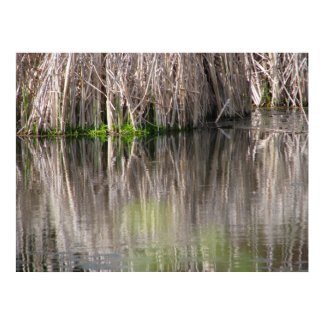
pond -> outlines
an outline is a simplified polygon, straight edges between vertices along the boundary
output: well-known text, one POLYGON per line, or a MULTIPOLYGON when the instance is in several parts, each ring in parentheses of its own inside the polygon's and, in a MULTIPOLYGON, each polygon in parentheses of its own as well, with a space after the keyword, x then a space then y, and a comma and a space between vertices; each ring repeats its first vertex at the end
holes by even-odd
POLYGON ((224 121, 216 126, 191 132, 158 136, 153 138, 125 141, 117 137, 108 137, 107 141, 83 138, 37 139, 17 138, 16 153, 17 160, 16 171, 16 271, 23 271, 308 271, 308 136, 304 118, 299 112, 257 111, 250 118, 238 121, 224 121))

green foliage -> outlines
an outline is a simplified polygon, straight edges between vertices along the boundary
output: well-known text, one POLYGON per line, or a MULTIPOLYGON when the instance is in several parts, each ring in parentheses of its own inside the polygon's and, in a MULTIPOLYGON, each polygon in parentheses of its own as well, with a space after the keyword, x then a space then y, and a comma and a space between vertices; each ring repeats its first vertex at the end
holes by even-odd
POLYGON ((48 135, 48 137, 56 137, 60 135, 60 133, 58 129, 52 129, 48 130, 48 131, 46 135, 48 135))
POLYGON ((130 134, 134 134, 138 131, 135 129, 134 129, 132 125, 128 123, 127 123, 123 125, 121 129, 121 133, 124 134, 122 133, 130 134))
POLYGON ((261 102, 260 106, 265 107, 271 107, 271 102, 272 100, 270 88, 270 83, 269 85, 268 81, 264 81, 263 84, 263 91, 262 95, 261 102))
POLYGON ((35 135, 39 132, 36 131, 38 131, 37 124, 35 123, 33 123, 32 128, 32 134, 36 134, 35 135))
POLYGON ((107 125, 103 123, 102 123, 98 129, 94 128, 89 128, 84 131, 86 131, 86 135, 93 138, 98 138, 103 142, 105 142, 107 138, 108 130, 107 125))
POLYGON ((23 85, 22 89, 23 105, 24 111, 25 113, 28 109, 29 105, 29 94, 28 89, 24 86, 23 85))
POLYGON ((73 127, 67 123, 64 134, 59 128, 53 128, 45 130, 43 129, 38 130, 37 124, 33 123, 32 131, 32 135, 45 137, 54 138, 62 136, 79 138, 80 137, 99 138, 101 142, 106 142, 108 136, 116 136, 120 137, 122 141, 126 143, 130 143, 134 141, 134 138, 139 138, 154 137, 159 135, 168 134, 175 132, 182 132, 191 130, 191 127, 181 128, 176 127, 174 128, 167 128, 159 127, 153 124, 149 123, 142 127, 136 129, 130 122, 126 122, 120 127, 114 124, 109 131, 107 124, 102 123, 97 129, 93 126, 83 128, 79 126, 77 127, 73 127))

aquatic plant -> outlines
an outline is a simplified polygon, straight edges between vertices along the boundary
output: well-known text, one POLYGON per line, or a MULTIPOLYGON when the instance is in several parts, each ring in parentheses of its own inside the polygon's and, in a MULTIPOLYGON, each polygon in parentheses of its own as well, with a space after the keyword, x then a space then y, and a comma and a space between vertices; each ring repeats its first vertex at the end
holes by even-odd
POLYGON ((242 116, 250 112, 251 105, 268 105, 273 106, 282 105, 302 108, 308 104, 308 55, 296 53, 226 53, 133 53, 49 53, 45 54, 21 53, 17 54, 16 71, 17 76, 16 97, 17 108, 16 113, 18 134, 39 134, 54 130, 61 134, 66 134, 68 128, 86 129, 91 127, 96 130, 104 123, 111 132, 115 125, 115 131, 120 132, 125 124, 130 124, 134 130, 151 127, 160 128, 173 128, 196 127, 203 124, 208 120, 215 120, 225 116, 242 116))

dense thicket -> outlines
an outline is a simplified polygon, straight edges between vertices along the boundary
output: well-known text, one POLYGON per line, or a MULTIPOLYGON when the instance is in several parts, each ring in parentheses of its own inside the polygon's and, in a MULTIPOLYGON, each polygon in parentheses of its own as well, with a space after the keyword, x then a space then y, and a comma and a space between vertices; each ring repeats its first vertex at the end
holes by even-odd
POLYGON ((16 99, 17 132, 21 134, 39 133, 51 130, 64 134, 67 129, 92 127, 99 128, 101 124, 105 123, 110 131, 113 127, 118 130, 127 122, 135 128, 151 125, 167 128, 191 126, 195 127, 209 120, 215 120, 223 116, 242 116, 250 112, 251 106, 272 106, 302 107, 308 105, 308 54, 288 53, 249 53, 231 54, 209 53, 187 54, 183 53, 143 54, 101 54, 64 53, 42 54, 23 53, 17 54, 16 71, 17 76, 16 99))

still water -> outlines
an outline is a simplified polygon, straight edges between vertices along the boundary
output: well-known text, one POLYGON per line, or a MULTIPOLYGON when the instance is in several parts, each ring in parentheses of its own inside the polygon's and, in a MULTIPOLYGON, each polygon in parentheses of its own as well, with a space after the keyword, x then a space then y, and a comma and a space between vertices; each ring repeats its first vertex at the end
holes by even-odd
POLYGON ((238 122, 227 122, 224 127, 201 130, 188 134, 183 133, 125 142, 118 138, 108 138, 105 143, 97 139, 17 139, 17 191, 16 206, 17 210, 16 271, 308 271, 308 137, 302 114, 297 113, 269 112, 257 113, 249 119, 238 122), (296 132, 281 132, 290 129, 296 132))

